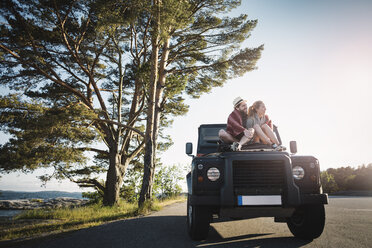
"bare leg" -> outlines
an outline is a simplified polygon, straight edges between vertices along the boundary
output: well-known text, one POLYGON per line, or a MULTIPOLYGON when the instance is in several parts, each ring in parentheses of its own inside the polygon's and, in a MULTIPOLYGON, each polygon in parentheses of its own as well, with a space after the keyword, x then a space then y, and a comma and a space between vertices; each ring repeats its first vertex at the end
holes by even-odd
POLYGON ((254 128, 256 134, 263 143, 266 144, 272 145, 274 143, 271 140, 264 132, 258 124, 255 124, 253 128, 254 128))
POLYGON ((243 136, 238 143, 239 143, 239 150, 240 150, 242 146, 250 141, 251 139, 250 140, 247 136, 243 135, 243 136))
POLYGON ((222 128, 219 132, 219 137, 223 142, 228 143, 238 142, 238 140, 236 139, 231 135, 224 130, 222 128))
POLYGON ((269 137, 272 142, 278 145, 279 145, 279 142, 271 128, 266 124, 263 124, 261 127, 261 128, 265 134, 269 137))
POLYGON ((260 143, 261 140, 260 139, 258 135, 256 133, 254 137, 253 136, 254 142, 255 143, 260 143))
POLYGON ((244 131, 244 135, 243 136, 238 143, 238 150, 241 150, 241 147, 253 139, 254 135, 254 131, 255 132, 253 128, 249 128, 249 129, 244 131))

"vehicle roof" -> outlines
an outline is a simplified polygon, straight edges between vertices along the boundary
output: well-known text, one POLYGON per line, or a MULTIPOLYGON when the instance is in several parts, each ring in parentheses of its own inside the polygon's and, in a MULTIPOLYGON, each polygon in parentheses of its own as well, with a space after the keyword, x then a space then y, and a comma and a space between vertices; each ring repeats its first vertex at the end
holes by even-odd
POLYGON ((227 124, 201 124, 199 127, 199 129, 203 127, 203 128, 206 127, 206 128, 209 127, 215 127, 226 128, 227 126, 227 124))

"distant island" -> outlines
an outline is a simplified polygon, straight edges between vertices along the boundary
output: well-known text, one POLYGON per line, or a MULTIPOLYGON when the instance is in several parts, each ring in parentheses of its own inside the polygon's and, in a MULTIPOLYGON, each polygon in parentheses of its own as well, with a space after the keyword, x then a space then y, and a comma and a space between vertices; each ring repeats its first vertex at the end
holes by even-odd
POLYGON ((8 191, 10 190, 4 191, 0 190, 0 200, 7 200, 28 199, 36 199, 34 198, 41 199, 50 199, 62 197, 66 197, 79 199, 83 199, 82 194, 81 192, 75 192, 55 191, 40 191, 36 192, 18 191, 8 191))

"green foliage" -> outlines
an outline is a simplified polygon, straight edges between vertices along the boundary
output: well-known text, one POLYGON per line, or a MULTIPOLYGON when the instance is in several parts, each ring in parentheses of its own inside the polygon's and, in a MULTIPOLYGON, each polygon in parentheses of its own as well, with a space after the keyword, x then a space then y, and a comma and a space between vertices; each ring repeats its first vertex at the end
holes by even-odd
POLYGON ((136 121, 144 116, 138 107, 145 97, 138 94, 134 101, 134 91, 144 92, 143 84, 135 86, 133 78, 138 78, 138 69, 130 66, 132 62, 122 60, 129 40, 125 31, 136 12, 130 13, 125 6, 118 6, 118 1, 62 1, 44 0, 28 1, 24 0, 14 1, 8 0, 1 5, 0 14, 3 21, 0 25, 1 58, 0 63, 0 85, 9 88, 13 94, 0 96, 0 127, 2 131, 11 134, 11 139, 0 147, 0 172, 8 172, 14 170, 31 171, 40 167, 53 167, 54 173, 39 177, 45 183, 53 177, 58 179, 67 178, 83 187, 93 187, 102 191, 107 184, 98 180, 99 174, 107 172, 110 162, 115 156, 109 156, 109 151, 120 151, 123 159, 115 166, 122 167, 131 160, 142 147, 142 136, 133 134, 132 130, 113 124, 117 123, 136 128, 141 132, 144 128, 142 123, 136 121), (87 151, 96 153, 94 164, 87 161, 87 151), (108 150, 101 150, 94 147, 99 143, 105 144, 108 150), (125 68, 128 64, 128 73, 124 75, 125 68))
POLYGON ((141 215, 145 215, 151 212, 152 211, 158 211, 160 210, 160 206, 158 205, 158 201, 154 199, 148 199, 150 200, 146 200, 138 209, 138 211, 137 213, 141 215))
POLYGON ((334 177, 332 174, 328 174, 328 172, 327 171, 323 171, 322 173, 321 171, 321 181, 323 189, 324 192, 329 193, 333 193, 338 191, 339 190, 336 182, 335 181, 334 177))
MULTIPOLYGON (((177 196, 181 193, 182 189, 180 184, 185 177, 185 168, 179 165, 165 166, 159 163, 155 170, 155 178, 153 188, 153 196, 157 198, 167 198, 177 196)), ((135 202, 138 200, 141 187, 143 170, 143 163, 137 163, 136 165, 128 169, 127 176, 122 187, 121 186, 120 194, 121 198, 129 202, 135 202)))
MULTIPOLYGON (((181 182, 185 177, 185 172, 186 168, 181 166, 182 165, 165 166, 159 163, 155 171, 155 178, 153 188, 153 196, 156 198, 171 198, 179 195, 182 191, 181 182)), ((132 165, 127 171, 126 177, 122 186, 120 189, 120 198, 127 202, 132 203, 138 201, 140 191, 141 187, 143 170, 143 164, 139 161, 135 161, 132 165)), ((92 192, 84 192, 83 197, 90 199, 90 202, 95 203, 102 202, 103 195, 102 192, 94 191, 92 192)))
POLYGON ((62 107, 54 106, 48 106, 42 103, 23 101, 19 95, 10 95, 8 96, 0 96, 0 130, 11 134, 14 138, 10 139, 8 143, 0 146, 0 164, 1 170, 20 169, 26 171, 35 169, 39 167, 47 167, 51 166, 65 168, 70 166, 75 163, 83 164, 86 159, 81 150, 77 149, 79 146, 89 144, 97 138, 95 131, 89 126, 96 115, 77 103, 71 103, 67 106, 62 107))
POLYGON ((103 192, 100 192, 98 188, 96 191, 88 192, 82 192, 82 197, 85 198, 89 199, 89 203, 92 204, 102 204, 103 198, 103 192))
POLYGON ((347 187, 352 190, 372 190, 372 164, 366 165, 368 166, 363 165, 358 167, 353 174, 347 177, 347 187))
MULTIPOLYGON (((221 86, 229 80, 254 69, 263 49, 263 45, 256 48, 240 48, 242 42, 249 38, 251 32, 257 24, 257 20, 249 20, 247 15, 228 17, 227 13, 240 4, 241 0, 219 0, 189 1, 163 0, 158 2, 134 0, 127 1, 109 0, 92 0, 86 1, 65 0, 61 1, 49 0, 7 0, 1 5, 0 14, 2 21, 0 25, 0 85, 8 88, 13 94, 0 97, 0 128, 11 135, 11 139, 0 147, 0 173, 15 170, 31 171, 39 167, 52 167, 56 170, 50 175, 40 177, 45 182, 53 177, 61 179, 66 177, 84 187, 93 187, 105 192, 117 189, 115 180, 120 184, 128 165, 136 158, 142 154, 147 106, 150 86, 159 83, 164 90, 157 103, 156 110, 160 111, 159 138, 156 148, 165 151, 172 143, 163 128, 170 126, 175 116, 184 115, 188 110, 188 106, 184 101, 187 96, 197 98, 217 87, 221 86), (168 58, 159 69, 159 82, 150 82, 152 45, 151 40, 159 34, 159 62, 169 52, 168 58), (110 170, 121 174, 105 182, 98 181, 99 175, 110 170), (95 152, 94 163, 86 161, 86 152, 95 152), (97 143, 106 145, 106 151, 94 148, 97 143), (155 20, 159 20, 159 25, 153 25, 155 20)), ((126 183, 122 193, 128 195, 128 199, 134 199, 137 186, 126 183)), ((114 204, 115 199, 109 199, 110 204, 114 204)), ((164 192, 169 192, 164 185, 164 192)))
POLYGON ((117 205, 109 207, 107 206, 103 206, 102 203, 93 204, 72 208, 42 209, 37 209, 25 211, 16 216, 14 220, 5 225, 0 226, 0 241, 23 238, 29 239, 35 237, 45 236, 49 234, 55 234, 59 232, 62 232, 97 226, 109 221, 124 219, 148 213, 151 211, 158 211, 164 206, 176 202, 183 201, 186 199, 180 198, 175 198, 170 200, 160 201, 152 201, 151 204, 147 204, 146 208, 138 209, 137 205, 133 203, 128 203, 124 201, 120 201, 117 205))
MULTIPOLYGON (((155 178, 153 188, 153 196, 156 198, 169 198, 177 196, 182 192, 181 182, 185 179, 186 169, 184 166, 179 165, 165 166, 159 163, 156 168, 155 173, 155 178)), ((124 182, 120 190, 120 198, 125 201, 131 203, 138 201, 139 195, 141 188, 143 169, 143 163, 135 160, 132 165, 128 168, 124 182)), ((103 193, 97 190, 92 192, 84 192, 83 197, 90 199, 90 203, 97 203, 102 202, 103 197, 103 193)))
POLYGON ((336 169, 334 168, 330 168, 320 174, 324 192, 331 193, 339 191, 356 190, 372 190, 372 163, 367 165, 363 165, 356 168, 348 167, 341 167, 336 169))
POLYGON ((97 204, 93 204, 86 206, 73 208, 43 209, 37 209, 25 211, 15 217, 11 224, 4 228, 0 228, 0 240, 6 240, 20 238, 28 238, 40 235, 45 235, 49 233, 53 233, 80 229, 99 225, 105 222, 120 219, 136 216, 138 211, 136 205, 120 201, 117 205, 110 207, 103 206, 102 203, 97 204), (23 220, 31 220, 26 222, 23 220), (17 224, 19 222, 22 224, 17 224))
POLYGON ((221 86, 229 79, 242 75, 246 72, 255 69, 255 65, 260 56, 263 46, 258 47, 253 49, 249 48, 240 49, 240 44, 248 38, 251 32, 257 24, 257 20, 248 20, 248 15, 242 15, 234 18, 228 17, 223 17, 223 14, 239 5, 241 1, 218 1, 212 0, 208 1, 189 1, 190 7, 190 19, 183 16, 172 20, 179 23, 181 19, 185 24, 183 28, 175 27, 168 23, 163 24, 161 29, 174 29, 169 35, 171 41, 169 58, 171 62, 167 79, 171 81, 178 79, 179 83, 179 90, 184 86, 182 90, 192 97, 198 98, 204 93, 210 92, 212 88, 221 86))
POLYGON ((185 180, 185 174, 186 176, 185 169, 180 165, 174 165, 170 166, 159 166, 157 169, 157 173, 155 174, 155 178, 154 182, 155 182, 154 190, 154 194, 163 197, 168 197, 177 196, 181 193, 182 189, 180 183, 183 180, 185 180))
POLYGON ((138 199, 142 181, 143 167, 143 163, 137 160, 135 160, 127 171, 126 177, 122 186, 120 190, 120 197, 129 202, 133 203, 137 201, 138 199))

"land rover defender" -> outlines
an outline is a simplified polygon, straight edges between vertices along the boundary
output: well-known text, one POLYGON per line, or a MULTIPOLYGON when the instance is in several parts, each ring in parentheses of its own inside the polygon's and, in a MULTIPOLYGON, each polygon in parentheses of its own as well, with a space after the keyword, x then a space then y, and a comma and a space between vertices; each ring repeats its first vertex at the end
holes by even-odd
MULTIPOLYGON (((294 236, 305 239, 313 239, 319 237, 323 231, 325 222, 325 213, 324 204, 328 204, 328 196, 322 192, 319 163, 318 159, 312 156, 296 156, 297 150, 296 142, 292 141, 290 145, 290 153, 285 151, 276 151, 269 146, 260 144, 245 145, 241 151, 233 151, 229 149, 229 145, 221 143, 218 136, 219 129, 226 129, 226 124, 206 124, 199 127, 197 150, 196 156, 192 156, 192 143, 186 143, 186 154, 193 157, 191 171, 187 176, 188 195, 187 202, 187 224, 189 236, 195 240, 207 239, 210 224, 214 219, 231 220, 264 217, 274 217, 274 222, 286 222, 290 230, 294 236)), ((281 142, 277 127, 274 126, 274 130, 280 142, 281 142)))

